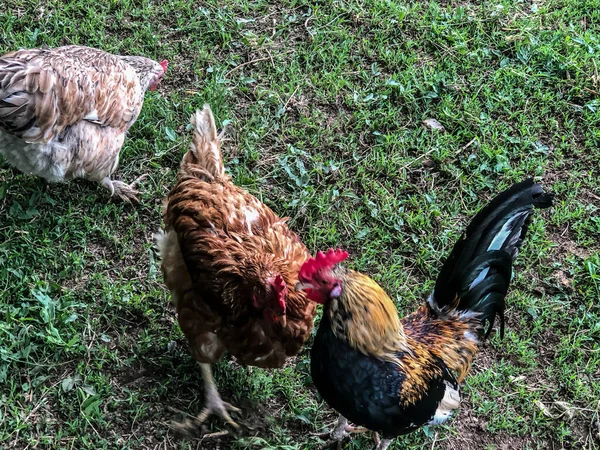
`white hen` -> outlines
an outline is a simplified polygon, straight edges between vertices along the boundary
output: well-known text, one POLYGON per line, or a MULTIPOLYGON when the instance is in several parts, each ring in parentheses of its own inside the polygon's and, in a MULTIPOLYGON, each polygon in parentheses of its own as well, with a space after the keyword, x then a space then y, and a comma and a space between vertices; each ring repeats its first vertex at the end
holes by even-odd
POLYGON ((135 182, 129 184, 109 178, 118 166, 120 152, 127 131, 137 119, 143 104, 145 90, 154 90, 167 70, 167 61, 157 62, 141 56, 118 56, 96 49, 80 46, 67 46, 54 49, 19 50, 0 57, 0 152, 10 164, 25 173, 34 174, 52 182, 59 182, 75 178, 86 178, 99 183, 124 201, 136 200, 135 182))

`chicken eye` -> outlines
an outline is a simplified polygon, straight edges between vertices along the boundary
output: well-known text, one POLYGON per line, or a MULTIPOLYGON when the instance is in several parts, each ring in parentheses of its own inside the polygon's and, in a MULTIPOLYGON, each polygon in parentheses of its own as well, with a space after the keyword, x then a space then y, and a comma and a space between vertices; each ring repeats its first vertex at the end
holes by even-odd
POLYGON ((321 282, 323 285, 327 284, 326 280, 321 280, 321 282))

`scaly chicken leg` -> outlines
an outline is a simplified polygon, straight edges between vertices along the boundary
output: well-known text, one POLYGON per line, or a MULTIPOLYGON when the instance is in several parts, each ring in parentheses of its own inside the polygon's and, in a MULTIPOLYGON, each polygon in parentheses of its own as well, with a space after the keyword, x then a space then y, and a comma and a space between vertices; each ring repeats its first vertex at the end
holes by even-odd
POLYGON ((206 363, 199 363, 202 371, 202 377, 204 381, 205 393, 205 405, 203 410, 192 420, 187 419, 181 422, 177 422, 171 423, 174 429, 183 434, 193 436, 198 432, 199 427, 209 416, 214 414, 219 416, 226 422, 238 430, 240 426, 230 417, 229 412, 239 412, 240 409, 222 400, 216 386, 213 378, 210 364, 206 363))
POLYGON ((387 450, 387 449, 391 443, 392 439, 380 439, 378 433, 374 433, 374 438, 376 446, 375 450, 387 450))
POLYGON ((197 416, 196 421, 199 423, 203 423, 210 415, 215 414, 221 417, 223 420, 238 429, 239 425, 233 421, 228 412, 239 412, 240 409, 222 400, 216 386, 213 378, 210 364, 200 363, 200 364, 205 385, 205 406, 202 412, 197 416))
POLYGON ((348 420, 342 415, 339 415, 336 426, 329 432, 318 435, 322 438, 329 438, 328 442, 321 448, 329 448, 332 444, 337 443, 337 448, 340 449, 343 441, 353 433, 362 433, 370 430, 363 427, 354 427, 348 424, 348 420))

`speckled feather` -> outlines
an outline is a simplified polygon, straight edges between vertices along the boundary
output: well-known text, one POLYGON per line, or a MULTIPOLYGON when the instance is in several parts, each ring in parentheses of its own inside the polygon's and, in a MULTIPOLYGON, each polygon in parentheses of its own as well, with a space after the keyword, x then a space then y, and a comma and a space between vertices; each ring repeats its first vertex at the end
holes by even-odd
POLYGON ((457 312, 450 312, 443 316, 436 315, 427 305, 422 305, 412 314, 402 319, 402 325, 412 342, 412 346, 426 349, 442 361, 445 365, 456 377, 459 383, 463 381, 471 365, 474 356, 478 349, 479 335, 477 330, 481 327, 481 320, 477 316, 462 315, 457 312))
POLYGON ((287 226, 286 221, 275 215, 272 210, 246 191, 234 185, 224 172, 219 141, 210 108, 206 107, 191 119, 195 129, 190 150, 183 158, 177 184, 169 194, 165 213, 166 233, 159 241, 161 249, 163 274, 176 304, 180 326, 189 340, 192 353, 198 361, 208 363, 217 361, 225 348, 243 363, 263 367, 280 367, 288 356, 296 354, 310 335, 316 310, 314 303, 308 301, 303 293, 293 291, 301 264, 309 257, 307 249, 287 226), (266 321, 252 306, 253 287, 260 291, 264 280, 277 274, 281 275, 287 287, 286 325, 266 321))
POLYGON ((151 82, 164 74, 163 65, 141 56, 116 56, 100 50, 81 46, 67 46, 54 49, 41 49, 21 50, 3 55, 0 59, 0 151, 12 165, 22 171, 43 177, 50 181, 61 181, 81 176, 100 182, 116 169, 126 131, 136 120, 142 108, 145 92, 151 82))

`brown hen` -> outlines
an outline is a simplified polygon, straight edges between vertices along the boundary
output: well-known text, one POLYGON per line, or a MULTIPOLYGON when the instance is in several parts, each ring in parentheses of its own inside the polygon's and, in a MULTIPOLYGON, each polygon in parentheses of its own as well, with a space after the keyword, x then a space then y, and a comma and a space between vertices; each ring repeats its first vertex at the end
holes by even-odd
POLYGON ((118 56, 93 48, 72 45, 53 49, 35 49, 12 52, 0 57, 0 152, 10 164, 25 173, 31 173, 52 182, 59 182, 75 178, 86 178, 99 183, 115 195, 126 201, 136 199, 135 183, 127 184, 109 178, 118 165, 120 152, 127 131, 137 119, 143 104, 145 90, 155 89, 166 71, 167 61, 159 63, 141 56, 118 56))
POLYGON ((234 185, 224 170, 220 147, 221 137, 217 132, 210 107, 206 105, 190 119, 194 130, 191 146, 182 161, 176 185, 167 198, 165 213, 166 231, 157 237, 162 261, 162 272, 176 308, 179 324, 188 341, 192 355, 200 363, 205 386, 206 405, 196 422, 202 422, 212 413, 220 415, 228 423, 237 426, 227 412, 238 409, 222 401, 212 378, 210 364, 218 361, 226 350, 244 364, 266 368, 281 368, 286 358, 296 354, 310 335, 316 310, 315 303, 308 301, 303 293, 295 292, 299 268, 310 255, 295 233, 289 230, 284 219, 279 218, 272 210, 242 188, 234 185))

